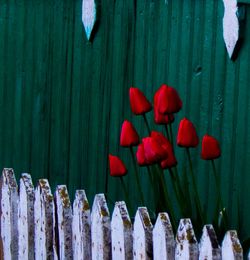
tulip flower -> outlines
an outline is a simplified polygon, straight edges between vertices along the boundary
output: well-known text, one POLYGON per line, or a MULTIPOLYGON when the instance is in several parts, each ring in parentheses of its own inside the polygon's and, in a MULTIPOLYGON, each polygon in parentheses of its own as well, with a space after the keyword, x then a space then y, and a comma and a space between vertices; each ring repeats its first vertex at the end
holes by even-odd
POLYGON ((177 145, 183 147, 187 147, 187 148, 191 147, 195 147, 198 145, 199 141, 195 128, 191 121, 185 118, 180 121, 178 132, 177 135, 177 145))
POLYGON ((129 90, 130 105, 131 107, 132 112, 136 115, 142 115, 150 111, 151 111, 152 107, 151 103, 149 102, 145 96, 142 91, 141 92, 138 88, 132 87, 129 90))
POLYGON ((212 160, 217 158, 220 157, 221 153, 219 143, 214 137, 207 135, 205 135, 202 140, 202 147, 201 158, 205 160, 212 160))
POLYGON ((161 146, 165 151, 167 155, 160 163, 160 165, 162 169, 166 169, 171 168, 177 165, 177 161, 174 154, 172 145, 171 144, 167 138, 161 133, 160 132, 152 131, 151 133, 151 137, 155 139, 161 146))
POLYGON ((114 177, 121 177, 127 174, 127 170, 126 167, 120 158, 116 156, 109 154, 109 163, 110 171, 110 175, 114 177))
POLYGON ((170 114, 177 113, 182 107, 182 102, 176 90, 175 89, 164 84, 156 91, 154 98, 154 106, 157 112, 161 114, 170 114))
POLYGON ((159 113, 159 112, 155 106, 154 108, 154 120, 156 124, 170 124, 174 122, 174 118, 175 119, 173 114, 163 114, 159 113))
POLYGON ((128 147, 135 146, 139 144, 139 136, 134 127, 132 123, 126 120, 125 120, 122 125, 120 139, 120 145, 124 147, 128 147))
POLYGON ((167 157, 167 153, 158 142, 158 141, 151 137, 147 137, 142 139, 143 144, 144 148, 144 152, 147 163, 148 161, 151 165, 152 164, 159 162, 163 159, 167 157))
POLYGON ((138 148, 136 153, 137 163, 141 166, 145 166, 150 164, 146 159, 145 154, 144 147, 143 143, 142 143, 138 145, 138 148))

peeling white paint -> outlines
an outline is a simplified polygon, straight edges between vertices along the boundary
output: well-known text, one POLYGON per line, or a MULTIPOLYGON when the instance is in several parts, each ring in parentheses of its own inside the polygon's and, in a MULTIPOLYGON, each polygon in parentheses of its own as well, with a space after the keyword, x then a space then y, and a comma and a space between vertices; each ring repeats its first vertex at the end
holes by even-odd
POLYGON ((58 185, 56 189, 55 196, 57 219, 58 242, 59 249, 58 251, 59 255, 59 259, 73 259, 72 242, 72 211, 69 197, 67 189, 68 188, 64 185, 58 185))
POLYGON ((229 259, 238 260, 242 260, 243 258, 243 250, 237 235, 237 232, 233 230, 229 231, 227 231, 224 237, 222 244, 222 260, 231 260, 229 259))
POLYGON ((73 249, 73 259, 83 260, 86 259, 91 259, 91 230, 90 209, 89 204, 84 190, 77 190, 75 195, 75 199, 73 205, 73 218, 72 227, 73 249))
POLYGON ((198 246, 198 245, 194 232, 191 221, 190 219, 181 219, 178 228, 176 236, 176 242, 175 259, 178 260, 188 259, 193 260, 197 260, 199 255, 198 246))
POLYGON ((212 225, 205 225, 203 229, 202 236, 200 240, 199 247, 199 260, 209 259, 214 260, 220 260, 221 258, 221 250, 214 230, 212 225))
POLYGON ((107 260, 111 259, 111 235, 110 216, 109 212, 104 195, 105 194, 97 194, 95 197, 92 208, 91 219, 91 230, 92 252, 92 259, 99 260, 107 260))
POLYGON ((111 226, 112 248, 112 259, 117 259, 121 260, 132 259, 133 253, 132 225, 127 209, 126 205, 124 201, 120 201, 122 202, 116 202, 112 217, 111 226))
POLYGON ((224 9, 223 26, 223 35, 226 47, 229 57, 229 58, 233 58, 232 57, 234 50, 239 38, 239 21, 237 15, 238 8, 237 4, 237 0, 223 0, 225 11, 224 9))
POLYGON ((19 191, 18 215, 18 260, 29 259, 34 259, 34 201, 35 197, 34 188, 31 177, 28 173, 23 173, 20 180, 19 191))
POLYGON ((154 260, 170 259, 174 259, 175 251, 175 243, 174 236, 171 223, 169 217, 167 213, 160 213, 159 212, 158 217, 153 230, 153 244, 154 260))
POLYGON ((93 29, 96 21, 96 7, 95 0, 82 0, 82 20, 85 30, 88 41, 89 40, 93 29))
POLYGON ((136 213, 134 224, 133 239, 133 259, 135 260, 139 260, 143 259, 148 260, 153 259, 153 254, 152 235, 153 227, 146 207, 139 207, 136 213))

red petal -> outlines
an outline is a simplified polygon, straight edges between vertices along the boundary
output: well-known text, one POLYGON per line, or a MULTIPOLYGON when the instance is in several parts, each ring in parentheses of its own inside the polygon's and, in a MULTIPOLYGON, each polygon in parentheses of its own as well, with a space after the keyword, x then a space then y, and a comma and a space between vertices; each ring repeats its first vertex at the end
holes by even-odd
POLYGON ((127 171, 126 167, 120 158, 116 156, 114 156, 110 154, 109 155, 109 163, 110 171, 110 175, 116 177, 120 177, 126 175, 127 171))
POLYGON ((210 160, 215 159, 219 157, 220 157, 221 153, 219 142, 213 137, 208 135, 205 135, 202 140, 202 150, 201 155, 202 159, 206 160, 210 160))
POLYGON ((177 145, 183 147, 195 147, 198 145, 199 141, 195 128, 191 121, 187 120, 189 119, 183 118, 185 119, 182 119, 179 125, 179 127, 177 137, 177 145))
POLYGON ((126 147, 134 146, 139 144, 139 137, 132 123, 126 120, 123 123, 121 130, 120 141, 120 145, 126 147))

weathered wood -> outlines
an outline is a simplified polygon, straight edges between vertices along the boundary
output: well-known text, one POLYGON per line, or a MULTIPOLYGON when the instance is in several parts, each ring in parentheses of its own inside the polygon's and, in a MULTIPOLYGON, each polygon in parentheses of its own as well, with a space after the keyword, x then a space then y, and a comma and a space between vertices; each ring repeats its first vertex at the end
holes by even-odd
POLYGON ((225 9, 224 13, 223 22, 223 35, 225 43, 229 57, 230 58, 232 57, 234 50, 239 38, 239 22, 237 14, 238 8, 237 4, 237 0, 223 0, 225 9))
POLYGON ((105 194, 97 194, 95 197, 92 208, 91 219, 91 230, 92 252, 92 259, 99 260, 107 260, 111 259, 111 237, 110 216, 109 211, 106 202, 104 195, 105 194))
POLYGON ((7 260, 10 259, 17 259, 18 255, 18 242, 17 219, 18 197, 18 189, 13 169, 4 168, 0 180, 0 209, 1 215, 0 213, 1 230, 0 228, 1 236, 1 245, 3 248, 3 259, 7 260))
POLYGON ((112 217, 111 225, 112 255, 112 259, 117 259, 121 260, 132 259, 133 253, 132 225, 127 209, 126 205, 124 201, 120 201, 122 202, 116 202, 112 217))
POLYGON ((73 219, 72 223, 73 253, 73 259, 84 260, 92 259, 91 258, 91 230, 90 209, 89 204, 84 190, 77 190, 75 195, 75 199, 73 205, 73 219))
POLYGON ((34 206, 35 194, 31 176, 27 173, 23 173, 20 180, 19 191, 18 214, 18 259, 22 260, 25 259, 34 259, 34 206))
POLYGON ((212 225, 205 225, 203 229, 202 235, 199 246, 199 260, 211 259, 212 260, 220 260, 221 258, 221 250, 217 239, 216 234, 212 225))
POLYGON ((222 244, 222 260, 239 260, 243 259, 243 251, 242 247, 238 238, 237 232, 234 230, 229 230, 231 231, 227 231, 224 237, 222 244))
POLYGON ((181 219, 178 228, 176 236, 176 242, 175 259, 178 260, 186 259, 193 260, 197 260, 198 258, 199 253, 198 249, 198 245, 192 225, 191 220, 189 219, 181 219))
POLYGON ((58 239, 58 253, 59 259, 72 259, 73 255, 72 244, 72 212, 71 205, 67 189, 68 188, 64 185, 58 185, 56 189, 55 195, 56 217, 58 239))
POLYGON ((35 258, 40 260, 53 259, 57 259, 55 244, 55 223, 54 202, 53 198, 48 181, 45 179, 40 179, 35 190, 35 200, 34 204, 35 212, 34 216, 35 222, 35 258))
POLYGON ((153 259, 153 255, 152 234, 153 226, 152 224, 146 207, 139 207, 136 213, 134 224, 133 239, 133 259, 137 260, 141 259, 150 260, 148 259, 153 259))
POLYGON ((171 223, 169 217, 167 213, 160 213, 159 212, 158 217, 153 230, 153 244, 154 260, 170 259, 174 259, 175 253, 175 245, 174 236, 171 223))
POLYGON ((96 7, 95 0, 82 0, 82 20, 85 30, 88 41, 89 40, 96 21, 96 7))

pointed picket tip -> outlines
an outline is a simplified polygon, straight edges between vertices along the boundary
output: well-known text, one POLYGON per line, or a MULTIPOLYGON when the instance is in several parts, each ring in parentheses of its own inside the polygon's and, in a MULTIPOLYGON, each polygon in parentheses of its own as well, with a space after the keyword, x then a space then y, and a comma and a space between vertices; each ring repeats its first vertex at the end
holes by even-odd
POLYGON ((0 199, 1 197, 0 204, 0 226, 1 224, 0 230, 1 230, 0 234, 1 238, 0 237, 1 246, 3 250, 0 249, 0 256, 3 259, 9 260, 10 259, 17 259, 18 253, 18 229, 17 224, 18 212, 18 188, 14 172, 12 168, 4 168, 0 180, 0 199))
POLYGON ((73 251, 73 259, 83 260, 86 259, 92 259, 91 256, 91 229, 90 210, 89 203, 84 190, 77 190, 75 194, 75 199, 73 205, 73 219, 72 223, 73 251))
POLYGON ((72 259, 73 255, 72 246, 72 212, 71 205, 66 185, 59 185, 56 187, 55 198, 55 204, 57 215, 56 214, 57 223, 57 227, 56 225, 57 231, 58 237, 57 237, 59 249, 58 248, 59 259, 72 259))
POLYGON ((52 195, 49 183, 47 179, 39 179, 35 191, 35 200, 34 204, 35 212, 34 210, 35 228, 35 259, 57 259, 56 243, 55 242, 56 238, 55 237, 55 208, 53 195, 52 195))
POLYGON ((18 213, 18 259, 32 259, 34 256, 34 205, 35 195, 33 183, 30 174, 22 173, 20 180, 19 190, 18 213))
POLYGON ((235 259, 239 260, 242 259, 243 259, 243 251, 242 247, 238 238, 237 231, 233 230, 229 230, 231 231, 227 231, 224 237, 222 244, 222 260, 235 259))
POLYGON ((237 14, 238 11, 237 0, 223 0, 225 11, 224 9, 223 26, 223 35, 227 51, 230 59, 232 58, 234 51, 235 48, 239 38, 239 22, 237 14))
POLYGON ((132 259, 133 253, 132 231, 132 225, 128 212, 126 205, 124 201, 120 201, 115 203, 115 207, 112 216, 111 227, 112 255, 112 259, 132 259))
POLYGON ((104 194, 97 194, 95 196, 92 208, 91 219, 91 230, 92 252, 92 259, 102 260, 106 260, 111 259, 111 235, 110 216, 106 201, 104 194))
POLYGON ((151 259, 153 258, 153 254, 152 235, 153 227, 146 207, 139 207, 136 213, 134 224, 133 239, 133 254, 134 260, 144 259, 146 260, 151 259))
POLYGON ((199 246, 199 259, 201 260, 205 259, 220 260, 221 258, 221 251, 217 238, 216 234, 212 225, 205 225, 203 228, 202 235, 199 246))
POLYGON ((86 34, 87 39, 90 40, 91 34, 95 24, 96 20, 96 5, 95 0, 82 0, 82 20, 83 24, 86 34))
POLYGON ((181 219, 178 228, 176 236, 176 243, 175 258, 176 260, 189 259, 198 259, 199 252, 198 247, 197 239, 196 239, 192 224, 190 219, 186 218, 188 219, 181 219))
POLYGON ((153 230, 153 246, 154 258, 155 260, 168 259, 174 259, 175 251, 175 246, 174 235, 171 223, 169 217, 167 213, 160 213, 159 212, 158 217, 153 230))

